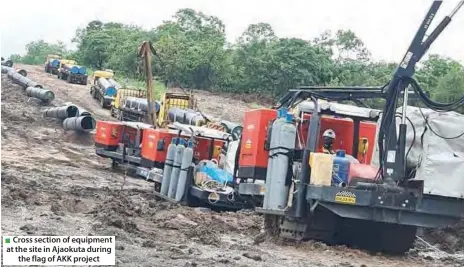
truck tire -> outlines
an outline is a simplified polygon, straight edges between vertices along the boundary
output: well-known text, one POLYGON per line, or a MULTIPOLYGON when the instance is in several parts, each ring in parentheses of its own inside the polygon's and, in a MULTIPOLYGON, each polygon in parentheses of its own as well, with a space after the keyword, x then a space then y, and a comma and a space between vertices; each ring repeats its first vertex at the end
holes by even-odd
POLYGON ((44 71, 47 73, 50 73, 48 66, 49 65, 45 65, 44 71))
POLYGON ((58 72, 57 74, 57 78, 60 79, 61 79, 61 72, 58 72))
POLYGON ((67 83, 71 83, 71 76, 69 75, 67 75, 66 79, 67 83))
POLYGON ((102 96, 100 99, 100 105, 102 108, 106 108, 105 101, 104 97, 102 96))
POLYGON ((96 89, 93 85, 90 90, 90 92, 93 98, 96 99, 97 99, 97 96, 96 89))
POLYGON ((81 83, 84 85, 87 85, 88 83, 87 79, 83 79, 85 80, 81 83))

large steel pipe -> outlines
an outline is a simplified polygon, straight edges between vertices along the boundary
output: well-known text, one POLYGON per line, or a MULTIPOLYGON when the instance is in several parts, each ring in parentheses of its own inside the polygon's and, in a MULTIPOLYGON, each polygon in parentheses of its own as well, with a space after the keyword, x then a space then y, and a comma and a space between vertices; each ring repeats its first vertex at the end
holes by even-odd
POLYGON ((43 113, 43 116, 46 117, 61 119, 64 119, 72 117, 76 117, 78 113, 78 107, 77 107, 73 105, 69 105, 67 106, 59 107, 46 109, 43 113))
MULTIPOLYGON (((124 98, 122 106, 125 108, 145 112, 149 111, 148 110, 148 104, 147 99, 144 98, 130 97, 129 96, 124 98)), ((157 100, 154 104, 155 112, 159 112, 160 108, 160 104, 157 100)))
POLYGON ((81 107, 77 106, 78 110, 77 115, 77 117, 82 116, 91 116, 91 113, 81 107))
POLYGON ((8 77, 15 83, 21 86, 25 89, 28 87, 34 87, 43 88, 42 85, 41 85, 22 75, 13 71, 9 71, 11 72, 8 72, 8 77))
POLYGON ((83 116, 91 116, 91 113, 89 112, 85 109, 79 106, 75 105, 71 102, 66 102, 62 105, 67 106, 74 106, 78 109, 76 115, 75 115, 76 117, 83 116))
POLYGON ((1 73, 6 74, 7 74, 11 71, 12 73, 16 72, 20 74, 25 77, 27 76, 27 71, 23 69, 19 69, 17 72, 14 68, 5 66, 1 66, 1 73))
POLYGON ((115 89, 108 80, 102 77, 100 77, 97 81, 97 83, 99 86, 102 91, 103 89, 104 94, 110 96, 115 96, 117 92, 116 87, 115 89))
POLYGON ((192 110, 187 110, 175 107, 168 109, 168 117, 171 122, 178 122, 184 124, 199 126, 204 125, 205 121, 202 115, 192 110))
POLYGON ((10 71, 11 71, 15 70, 11 67, 6 66, 2 65, 1 68, 1 73, 6 74, 10 71))
POLYGON ((65 130, 86 131, 90 131, 94 129, 95 129, 96 123, 95 119, 90 116, 79 116, 81 117, 76 117, 68 118, 63 121, 63 127, 65 130))
POLYGON ((108 81, 113 87, 117 90, 121 88, 121 85, 114 80, 113 78, 109 78, 108 81))
POLYGON ((37 98, 43 101, 44 102, 49 102, 55 99, 55 95, 52 91, 45 89, 34 87, 27 87, 26 90, 26 94, 27 96, 37 98))
POLYGON ((1 63, 2 66, 12 67, 13 65, 13 64, 12 60, 5 60, 7 61, 2 60, 1 63))
POLYGON ((238 140, 240 137, 243 131, 243 127, 241 125, 228 121, 223 120, 222 119, 221 124, 226 130, 226 132, 232 135, 234 140, 238 140))
POLYGON ((87 70, 85 66, 80 66, 79 69, 79 74, 85 75, 87 72, 87 70))
POLYGON ((51 60, 50 61, 50 65, 56 68, 59 67, 60 61, 59 59, 53 59, 51 60))
POLYGON ((63 66, 62 67, 67 70, 72 74, 78 74, 79 72, 79 68, 80 70, 79 66, 67 64, 63 64, 63 66))

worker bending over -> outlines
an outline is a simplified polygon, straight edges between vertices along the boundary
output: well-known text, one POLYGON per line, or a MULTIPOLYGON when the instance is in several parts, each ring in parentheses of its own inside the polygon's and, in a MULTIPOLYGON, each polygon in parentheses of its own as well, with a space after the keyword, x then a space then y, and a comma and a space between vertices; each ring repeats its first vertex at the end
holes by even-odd
POLYGON ((331 129, 327 129, 323 134, 323 153, 328 154, 335 154, 335 152, 333 149, 333 144, 336 137, 335 132, 331 129))

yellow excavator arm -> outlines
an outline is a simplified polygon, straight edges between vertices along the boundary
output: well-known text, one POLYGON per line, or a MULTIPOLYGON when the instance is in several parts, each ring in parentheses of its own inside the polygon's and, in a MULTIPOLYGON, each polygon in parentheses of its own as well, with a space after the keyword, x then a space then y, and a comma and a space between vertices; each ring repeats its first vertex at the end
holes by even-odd
POLYGON ((157 125, 157 121, 156 112, 154 108, 154 98, 153 85, 152 87, 153 82, 151 62, 151 53, 156 54, 156 53, 150 41, 144 41, 141 45, 138 50, 138 55, 143 61, 144 70, 146 79, 147 91, 148 116, 150 125, 151 123, 156 129, 157 125))

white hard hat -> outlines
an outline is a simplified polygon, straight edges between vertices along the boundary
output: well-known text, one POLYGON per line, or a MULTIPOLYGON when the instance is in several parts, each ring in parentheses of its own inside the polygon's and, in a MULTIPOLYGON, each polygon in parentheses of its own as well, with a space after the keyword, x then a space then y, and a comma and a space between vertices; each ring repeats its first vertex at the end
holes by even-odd
POLYGON ((334 139, 336 138, 335 132, 331 129, 327 129, 323 134, 323 137, 328 137, 334 139))

